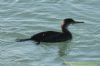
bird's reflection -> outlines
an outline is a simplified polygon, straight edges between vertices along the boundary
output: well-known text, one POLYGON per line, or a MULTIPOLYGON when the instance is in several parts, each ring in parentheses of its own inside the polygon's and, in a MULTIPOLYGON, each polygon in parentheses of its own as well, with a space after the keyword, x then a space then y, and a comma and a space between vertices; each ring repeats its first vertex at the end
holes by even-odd
POLYGON ((61 44, 59 44, 59 49, 58 53, 60 57, 68 55, 70 47, 70 41, 66 41, 68 42, 65 42, 61 44))
POLYGON ((58 51, 57 52, 60 57, 65 56, 67 56, 69 52, 70 46, 71 41, 70 40, 68 41, 59 43, 49 44, 51 43, 46 44, 48 43, 43 43, 43 46, 41 43, 42 47, 44 47, 47 51, 48 47, 50 49, 51 46, 51 49, 56 48, 54 47, 58 48, 58 51))

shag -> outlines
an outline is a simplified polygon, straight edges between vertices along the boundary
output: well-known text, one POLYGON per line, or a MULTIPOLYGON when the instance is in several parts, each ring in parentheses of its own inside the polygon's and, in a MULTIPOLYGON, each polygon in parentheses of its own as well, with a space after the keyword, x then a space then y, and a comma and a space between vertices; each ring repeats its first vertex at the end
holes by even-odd
POLYGON ((49 42, 50 43, 61 42, 65 41, 70 40, 72 39, 72 35, 70 31, 68 30, 68 26, 71 24, 83 23, 85 22, 74 21, 73 19, 69 18, 63 20, 63 24, 61 26, 62 32, 50 31, 41 32, 34 35, 30 38, 26 39, 18 39, 17 42, 27 41, 28 40, 32 40, 36 42, 38 43, 36 44, 40 44, 40 42, 49 42))

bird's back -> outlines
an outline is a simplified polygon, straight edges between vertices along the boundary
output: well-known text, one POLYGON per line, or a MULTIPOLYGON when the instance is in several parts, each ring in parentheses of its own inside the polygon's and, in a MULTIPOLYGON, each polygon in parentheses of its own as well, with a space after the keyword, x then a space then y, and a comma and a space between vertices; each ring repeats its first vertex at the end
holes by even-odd
POLYGON ((51 31, 45 31, 47 32, 42 32, 34 35, 34 36, 31 37, 31 39, 37 42, 59 42, 68 40, 68 37, 66 33, 59 32, 51 31))

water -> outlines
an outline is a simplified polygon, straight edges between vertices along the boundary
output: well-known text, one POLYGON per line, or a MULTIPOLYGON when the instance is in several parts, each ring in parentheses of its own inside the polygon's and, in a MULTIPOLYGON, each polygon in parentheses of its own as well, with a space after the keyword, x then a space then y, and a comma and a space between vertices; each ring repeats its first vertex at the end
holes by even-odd
POLYGON ((0 3, 0 66, 43 66, 65 66, 67 65, 63 63, 65 62, 76 61, 100 61, 100 37, 100 21, 99 17, 100 15, 99 10, 100 12, 100 5, 99 7, 100 1, 100 0, 57 0, 1 0, 0 3), (60 26, 61 22, 64 18, 72 18, 76 20, 82 21, 86 22, 83 24, 71 25, 69 28, 73 35, 73 39, 71 42, 53 43, 55 44, 47 43, 41 43, 41 45, 36 45, 35 42, 30 41, 18 43, 19 42, 15 42, 15 39, 22 38, 28 38, 35 34, 39 32, 50 30, 57 31, 61 31, 61 30, 60 26))

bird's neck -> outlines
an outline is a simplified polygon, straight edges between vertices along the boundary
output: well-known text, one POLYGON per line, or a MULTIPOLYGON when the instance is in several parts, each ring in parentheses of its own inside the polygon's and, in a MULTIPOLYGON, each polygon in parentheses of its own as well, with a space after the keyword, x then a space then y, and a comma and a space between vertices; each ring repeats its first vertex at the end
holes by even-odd
POLYGON ((69 32, 68 27, 68 25, 64 25, 64 23, 61 27, 62 29, 63 34, 64 33, 68 33, 69 32))
POLYGON ((72 35, 70 31, 68 29, 68 25, 66 26, 62 26, 62 33, 66 34, 64 35, 67 36, 67 39, 72 39, 72 35))

